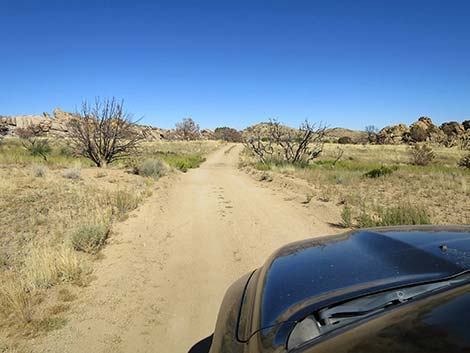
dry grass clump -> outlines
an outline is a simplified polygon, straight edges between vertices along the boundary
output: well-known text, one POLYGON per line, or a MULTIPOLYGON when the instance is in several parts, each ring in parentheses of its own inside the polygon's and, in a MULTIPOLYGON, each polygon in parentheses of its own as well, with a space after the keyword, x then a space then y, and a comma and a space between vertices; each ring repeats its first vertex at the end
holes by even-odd
POLYGON ((60 282, 71 282, 79 280, 83 272, 83 266, 76 253, 68 247, 63 246, 57 249, 49 248, 35 249, 31 252, 30 256, 26 257, 23 269, 25 284, 28 289, 48 288, 60 282))
POLYGON ((62 173, 63 177, 69 179, 75 180, 80 178, 81 174, 81 168, 78 166, 73 166, 75 167, 68 168, 62 173))
POLYGON ((31 171, 33 176, 38 177, 45 177, 47 173, 48 167, 42 164, 33 164, 31 167, 31 171))
POLYGON ((13 275, 4 279, 0 288, 0 311, 4 317, 8 317, 12 315, 21 322, 26 323, 31 321, 33 312, 32 307, 31 295, 27 289, 27 286, 23 279, 15 276, 17 275, 13 275))
POLYGON ((109 232, 109 225, 104 223, 100 223, 98 224, 86 224, 80 226, 72 232, 71 238, 71 242, 74 249, 78 251, 82 251, 87 253, 94 254, 98 252, 104 245, 108 236, 109 232))

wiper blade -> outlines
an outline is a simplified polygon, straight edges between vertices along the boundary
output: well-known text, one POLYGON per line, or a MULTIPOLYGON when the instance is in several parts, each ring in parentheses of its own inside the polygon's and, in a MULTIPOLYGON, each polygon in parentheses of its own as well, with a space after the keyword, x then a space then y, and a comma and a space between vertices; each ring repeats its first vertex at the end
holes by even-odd
POLYGON ((330 331, 361 319, 378 313, 393 305, 395 305, 409 301, 431 292, 470 281, 470 274, 464 274, 447 280, 425 284, 413 285, 375 294, 368 295, 339 304, 322 309, 308 316, 304 319, 296 324, 289 337, 286 348, 290 349, 330 331))
POLYGON ((470 280, 470 275, 466 274, 449 280, 438 282, 413 286, 385 292, 367 296, 346 302, 346 303, 323 309, 318 312, 318 316, 322 325, 336 325, 342 322, 343 320, 350 321, 350 319, 372 314, 384 309, 392 305, 402 303, 410 300, 430 292, 454 285, 466 281, 470 280))

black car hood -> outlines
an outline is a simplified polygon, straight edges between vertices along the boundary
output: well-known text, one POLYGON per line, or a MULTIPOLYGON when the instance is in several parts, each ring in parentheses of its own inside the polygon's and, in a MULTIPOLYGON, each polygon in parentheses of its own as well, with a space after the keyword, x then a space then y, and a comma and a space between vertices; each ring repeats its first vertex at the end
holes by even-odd
POLYGON ((318 308, 337 302, 376 291, 412 283, 435 280, 452 276, 470 270, 470 227, 402 227, 362 230, 335 236, 317 238, 288 245, 275 252, 257 272, 248 283, 240 314, 242 324, 238 331, 239 340, 247 340, 257 332, 262 330, 277 331, 272 332, 280 341, 284 340, 292 326, 285 323, 294 323, 318 308))

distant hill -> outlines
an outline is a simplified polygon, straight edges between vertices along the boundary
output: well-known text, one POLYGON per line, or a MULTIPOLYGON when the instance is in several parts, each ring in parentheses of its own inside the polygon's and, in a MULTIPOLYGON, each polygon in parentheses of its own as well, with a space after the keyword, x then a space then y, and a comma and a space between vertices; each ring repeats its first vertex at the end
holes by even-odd
MULTIPOLYGON (((326 139, 335 142, 342 137, 348 137, 352 139, 356 143, 364 141, 367 139, 367 133, 363 131, 354 130, 343 128, 335 127, 337 128, 330 128, 326 130, 326 139)), ((244 137, 247 137, 255 133, 258 133, 262 136, 267 136, 269 123, 263 122, 251 126, 243 130, 244 137)), ((287 131, 296 131, 297 129, 287 126, 281 124, 281 128, 287 131)))

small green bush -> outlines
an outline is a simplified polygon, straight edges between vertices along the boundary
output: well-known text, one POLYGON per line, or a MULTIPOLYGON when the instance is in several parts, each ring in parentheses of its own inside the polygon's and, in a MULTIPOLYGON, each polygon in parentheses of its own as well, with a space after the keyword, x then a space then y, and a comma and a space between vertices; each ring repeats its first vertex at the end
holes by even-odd
POLYGON ((151 177, 157 180, 161 177, 165 175, 168 169, 164 162, 158 159, 146 159, 146 160, 139 162, 136 166, 134 170, 135 173, 142 176, 151 177))
POLYGON ((365 210, 362 211, 357 220, 359 227, 391 226, 400 225, 411 225, 430 224, 431 222, 428 212, 422 207, 410 205, 400 205, 402 206, 381 207, 376 210, 376 214, 372 215, 368 214, 365 210))
POLYGON ((371 178, 375 178, 384 177, 392 174, 393 173, 393 169, 389 167, 385 166, 381 166, 380 168, 373 169, 363 175, 366 177, 371 178))
POLYGON ((341 214, 342 224, 345 228, 351 228, 353 224, 352 221, 352 208, 346 205, 343 209, 341 214))
POLYGON ((343 136, 339 138, 338 141, 339 144, 353 144, 353 141, 351 137, 345 136, 343 136))
POLYGON ((79 227, 72 233, 71 238, 72 245, 75 250, 93 254, 97 253, 104 245, 109 233, 109 225, 102 223, 97 224, 91 224, 83 225, 79 227))

